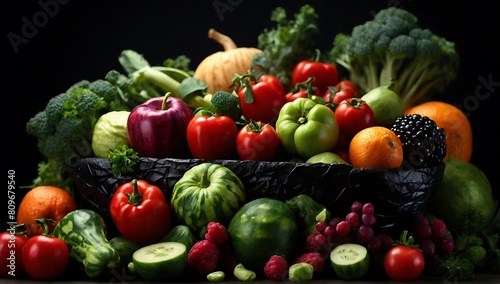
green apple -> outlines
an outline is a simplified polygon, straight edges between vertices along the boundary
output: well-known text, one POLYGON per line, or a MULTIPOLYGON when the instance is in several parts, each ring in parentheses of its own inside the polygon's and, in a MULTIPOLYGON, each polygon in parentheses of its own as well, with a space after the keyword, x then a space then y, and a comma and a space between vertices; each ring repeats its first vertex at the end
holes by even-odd
POLYGON ((324 152, 315 155, 309 158, 306 162, 307 163, 328 163, 326 164, 336 163, 349 164, 338 155, 332 152, 324 152))

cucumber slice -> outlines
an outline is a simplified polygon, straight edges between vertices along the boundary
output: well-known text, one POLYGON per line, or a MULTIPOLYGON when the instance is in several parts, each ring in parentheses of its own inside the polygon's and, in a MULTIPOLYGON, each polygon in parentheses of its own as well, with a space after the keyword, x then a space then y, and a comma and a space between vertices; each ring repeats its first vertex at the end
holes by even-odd
POLYGON ((358 244, 350 243, 338 245, 330 254, 330 258, 332 266, 335 272, 339 278, 345 280, 349 280, 360 279, 368 272, 370 264, 370 260, 369 255, 367 249, 363 246, 358 244))
POLYGON ((134 267, 137 274, 143 278, 149 280, 162 280, 174 278, 182 273, 187 263, 187 248, 183 243, 177 242, 162 242, 143 247, 134 252, 132 258, 134 267))

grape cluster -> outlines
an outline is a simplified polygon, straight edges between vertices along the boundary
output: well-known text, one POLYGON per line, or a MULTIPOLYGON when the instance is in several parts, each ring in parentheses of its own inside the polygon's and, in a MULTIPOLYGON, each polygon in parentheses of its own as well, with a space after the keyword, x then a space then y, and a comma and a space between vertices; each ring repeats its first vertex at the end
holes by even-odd
POLYGON ((376 217, 374 214, 374 206, 371 202, 363 203, 359 201, 355 201, 351 206, 349 212, 343 217, 335 217, 327 222, 323 221, 319 221, 316 225, 316 230, 307 237, 306 244, 306 252, 316 252, 329 253, 334 246, 344 243, 356 243, 367 246, 367 248, 376 251, 380 250, 383 244, 392 243, 392 238, 387 235, 376 235, 374 231, 374 226, 376 223, 376 217))
POLYGON ((417 244, 418 244, 424 255, 428 259, 434 259, 437 257, 441 257, 452 254, 454 250, 454 240, 448 230, 446 225, 443 220, 436 218, 430 220, 425 216, 421 214, 414 216, 413 234, 417 244))

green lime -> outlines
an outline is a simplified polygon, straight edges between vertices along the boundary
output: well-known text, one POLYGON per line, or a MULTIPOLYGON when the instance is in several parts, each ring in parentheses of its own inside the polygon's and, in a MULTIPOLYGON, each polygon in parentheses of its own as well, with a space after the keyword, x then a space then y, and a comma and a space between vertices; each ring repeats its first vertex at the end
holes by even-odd
POLYGON ((371 90, 361 97, 370 107, 373 110, 375 119, 375 126, 383 126, 388 128, 392 127, 393 124, 396 119, 397 118, 404 115, 404 110, 399 95, 391 89, 391 86, 381 86, 371 90))

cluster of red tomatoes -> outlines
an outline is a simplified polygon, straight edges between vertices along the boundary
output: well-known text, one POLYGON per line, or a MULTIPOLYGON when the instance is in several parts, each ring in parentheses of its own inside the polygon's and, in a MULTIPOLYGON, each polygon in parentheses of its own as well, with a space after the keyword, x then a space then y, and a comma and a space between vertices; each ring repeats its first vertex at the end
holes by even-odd
MULTIPOLYGON (((299 98, 308 98, 325 105, 333 110, 339 127, 338 152, 344 159, 348 159, 347 152, 350 139, 358 132, 363 129, 374 125, 375 120, 374 113, 368 104, 361 100, 361 93, 355 84, 348 80, 339 80, 339 73, 334 65, 315 61, 301 61, 295 67, 292 73, 291 83, 293 87, 288 92, 278 78, 270 74, 265 74, 259 77, 257 81, 247 83, 237 91, 240 101, 241 110, 245 118, 251 122, 236 134, 234 130, 227 132, 228 127, 225 132, 225 136, 236 136, 236 145, 238 157, 243 160, 271 160, 274 156, 279 143, 279 139, 273 126, 283 105, 288 102, 292 102, 299 98)), ((218 151, 228 151, 229 147, 220 147, 218 151)), ((199 147, 200 152, 207 152, 206 148, 199 147)), ((218 152, 215 156, 222 157, 225 153, 218 152)), ((225 137, 222 133, 218 137, 225 137)))

